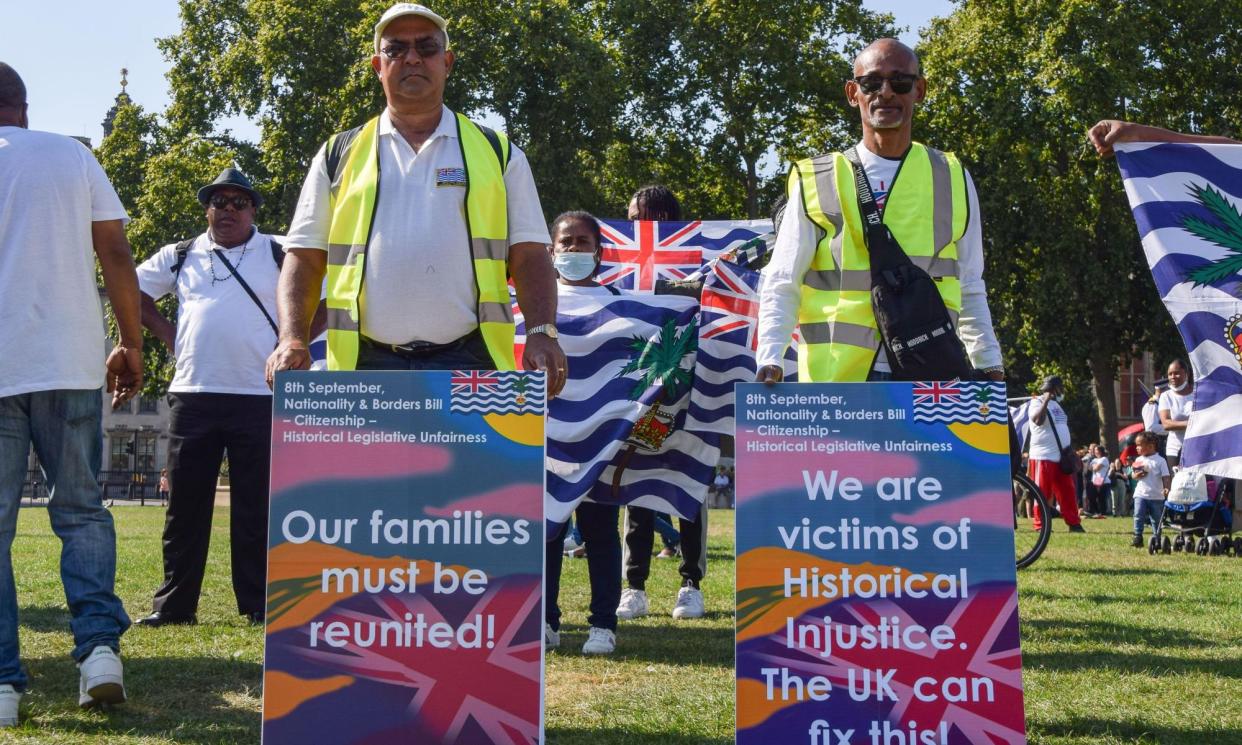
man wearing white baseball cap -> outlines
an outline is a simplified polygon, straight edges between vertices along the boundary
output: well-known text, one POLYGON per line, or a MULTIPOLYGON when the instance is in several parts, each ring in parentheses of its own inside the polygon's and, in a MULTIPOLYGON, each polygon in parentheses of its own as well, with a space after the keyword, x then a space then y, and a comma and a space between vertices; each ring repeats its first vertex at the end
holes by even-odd
POLYGON ((269 384, 276 371, 309 368, 308 328, 327 273, 328 369, 515 369, 514 324, 506 278, 512 277, 528 328, 522 367, 547 372, 549 396, 558 393, 565 379, 565 358, 555 338, 556 278, 546 247, 550 242, 528 160, 507 137, 448 109, 443 103, 444 86, 455 62, 444 19, 425 6, 403 2, 389 8, 376 23, 372 63, 388 103, 383 113, 361 126, 332 136, 313 159, 286 240, 288 254, 278 292, 281 341, 266 365, 269 384))

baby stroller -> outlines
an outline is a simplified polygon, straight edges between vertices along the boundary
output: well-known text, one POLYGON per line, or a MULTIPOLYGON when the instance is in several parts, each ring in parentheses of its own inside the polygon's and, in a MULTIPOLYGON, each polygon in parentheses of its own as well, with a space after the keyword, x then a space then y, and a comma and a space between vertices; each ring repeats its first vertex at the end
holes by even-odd
POLYGON ((1176 475, 1160 521, 1149 543, 1149 553, 1192 552, 1202 556, 1227 556, 1231 554, 1242 558, 1242 535, 1234 540, 1232 506, 1236 496, 1230 493, 1229 482, 1217 479, 1210 490, 1208 481, 1203 475, 1184 469, 1176 475), (1166 530, 1176 530, 1176 535, 1172 540, 1162 534, 1166 530))

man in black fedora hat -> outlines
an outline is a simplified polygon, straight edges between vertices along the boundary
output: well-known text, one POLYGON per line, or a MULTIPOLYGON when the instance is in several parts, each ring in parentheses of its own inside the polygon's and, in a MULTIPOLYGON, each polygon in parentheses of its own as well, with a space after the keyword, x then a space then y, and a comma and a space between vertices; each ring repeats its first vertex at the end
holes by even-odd
POLYGON ((276 289, 283 253, 280 245, 254 227, 255 210, 263 201, 247 177, 236 168, 225 168, 216 180, 196 192, 206 211, 207 231, 195 237, 162 248, 138 268, 143 324, 173 352, 177 368, 169 389, 171 414, 168 470, 170 491, 163 538, 164 582, 155 593, 152 613, 136 622, 149 627, 194 623, 206 563, 217 478, 225 451, 229 458, 232 565, 232 580, 239 613, 258 623, 264 616, 268 497, 271 427, 271 393, 264 380, 264 363, 276 343, 276 289), (175 323, 163 317, 154 300, 174 293, 179 304, 175 323))

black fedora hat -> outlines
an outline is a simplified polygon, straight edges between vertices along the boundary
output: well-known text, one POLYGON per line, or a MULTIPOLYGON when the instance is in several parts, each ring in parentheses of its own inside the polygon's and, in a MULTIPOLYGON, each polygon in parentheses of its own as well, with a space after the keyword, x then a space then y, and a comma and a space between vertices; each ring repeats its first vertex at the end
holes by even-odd
POLYGON ((200 188, 197 193, 198 199, 202 205, 206 205, 210 199, 213 192, 217 189, 226 186, 236 188, 245 192, 250 196, 255 208, 261 206, 263 199, 261 194, 254 189, 250 180, 238 169, 230 167, 224 169, 214 182, 200 188))

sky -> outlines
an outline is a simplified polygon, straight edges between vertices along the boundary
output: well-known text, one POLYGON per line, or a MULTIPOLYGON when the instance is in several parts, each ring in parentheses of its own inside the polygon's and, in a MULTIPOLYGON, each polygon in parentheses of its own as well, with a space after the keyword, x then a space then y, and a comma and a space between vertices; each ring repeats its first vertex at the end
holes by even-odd
MULTIPOLYGON (((97 146, 102 139, 101 123, 120 89, 121 68, 128 68, 128 95, 150 113, 161 113, 170 100, 164 75, 168 68, 154 40, 173 35, 180 29, 177 0, 122 0, 115 2, 76 0, 11 0, 6 7, 0 30, 0 60, 9 64, 22 76, 28 91, 30 126, 35 129, 88 138, 97 146)), ((862 0, 865 7, 894 14, 897 24, 908 29, 900 38, 912 45, 931 17, 948 14, 952 8, 951 0, 862 0)), ((233 121, 223 124, 245 139, 257 140, 257 128, 247 121, 233 121)))

